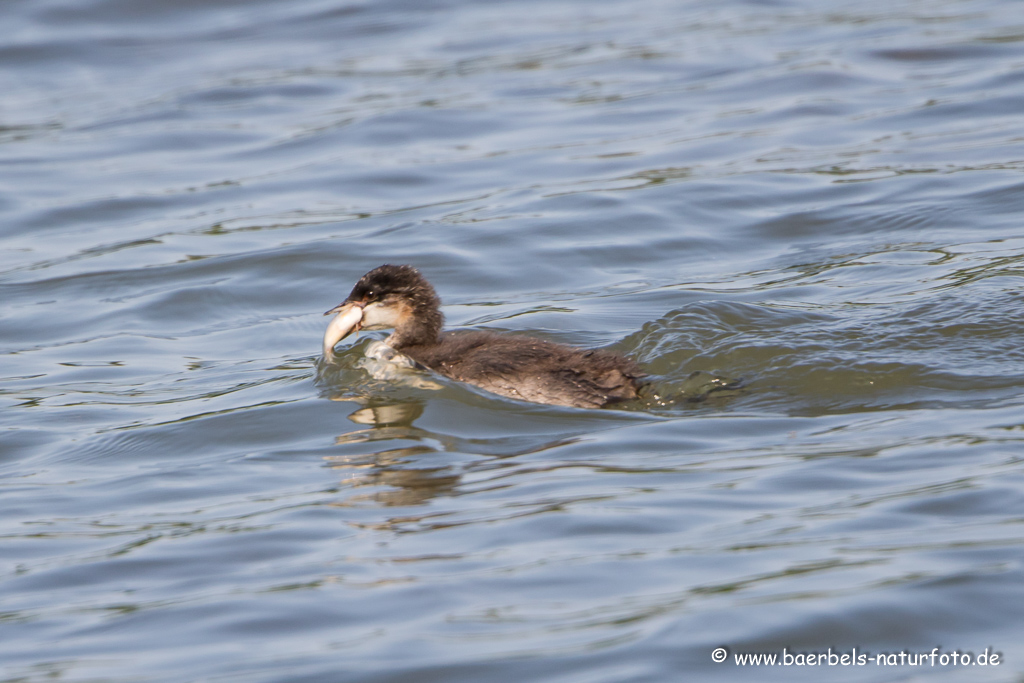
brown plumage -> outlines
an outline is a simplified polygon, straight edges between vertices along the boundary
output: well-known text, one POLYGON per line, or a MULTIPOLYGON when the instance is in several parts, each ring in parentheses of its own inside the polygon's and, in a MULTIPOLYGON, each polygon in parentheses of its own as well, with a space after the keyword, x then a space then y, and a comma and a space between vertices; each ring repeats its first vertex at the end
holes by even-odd
POLYGON ((364 275, 355 286, 346 301, 330 311, 354 320, 360 317, 352 309, 362 309, 362 318, 332 332, 333 322, 325 336, 324 347, 326 356, 340 339, 359 328, 376 329, 393 327, 395 331, 384 343, 435 372, 503 396, 539 403, 594 408, 637 398, 644 374, 635 363, 614 353, 603 350, 587 350, 524 336, 477 331, 441 332, 443 321, 439 300, 433 288, 414 267, 403 265, 383 265, 364 275))

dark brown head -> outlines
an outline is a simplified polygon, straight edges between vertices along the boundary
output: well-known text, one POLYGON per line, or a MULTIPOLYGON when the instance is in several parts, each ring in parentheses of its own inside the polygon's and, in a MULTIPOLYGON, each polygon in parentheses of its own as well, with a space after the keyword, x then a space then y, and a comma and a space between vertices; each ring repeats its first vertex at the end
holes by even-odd
MULTIPOLYGON (((385 265, 371 270, 358 281, 345 301, 327 313, 335 313, 353 320, 359 316, 354 314, 353 309, 361 309, 362 317, 352 328, 345 331, 343 336, 356 329, 396 329, 387 343, 397 349, 406 346, 436 343, 443 324, 443 317, 439 309, 440 301, 433 288, 416 269, 408 265, 385 265)), ((331 339, 325 338, 325 350, 331 339)))

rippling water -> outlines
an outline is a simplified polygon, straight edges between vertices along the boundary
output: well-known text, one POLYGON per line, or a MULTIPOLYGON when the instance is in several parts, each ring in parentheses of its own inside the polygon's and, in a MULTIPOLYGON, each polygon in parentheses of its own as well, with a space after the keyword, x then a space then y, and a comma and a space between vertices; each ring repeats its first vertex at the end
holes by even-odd
POLYGON ((12 0, 0 7, 0 164, 0 482, 0 673, 3 681, 464 681, 873 680, 1021 680, 1024 606, 1024 20, 1011 0, 717 2, 246 1, 12 0), (316 365, 324 317, 362 273, 384 262, 416 264, 439 289, 450 327, 481 327, 618 350, 642 362, 668 400, 590 412, 517 403, 423 373, 403 382, 374 379, 358 362, 373 333, 359 337, 330 367, 316 365), (999 666, 740 667, 735 653, 928 651, 1000 652, 999 666), (685 401, 696 371, 744 380, 743 390, 685 401))

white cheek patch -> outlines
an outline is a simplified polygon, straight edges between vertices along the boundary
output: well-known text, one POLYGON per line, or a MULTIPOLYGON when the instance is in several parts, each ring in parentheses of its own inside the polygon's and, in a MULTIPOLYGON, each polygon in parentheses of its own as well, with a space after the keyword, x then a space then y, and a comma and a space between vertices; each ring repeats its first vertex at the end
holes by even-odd
POLYGON ((336 344, 353 332, 358 330, 363 317, 363 310, 357 306, 352 306, 340 312, 330 323, 325 333, 323 341, 323 354, 325 358, 330 358, 333 354, 333 349, 336 344))
POLYGON ((362 328, 371 329, 386 329, 396 327, 400 321, 398 314, 397 306, 384 306, 378 303, 374 303, 366 306, 363 312, 362 328))

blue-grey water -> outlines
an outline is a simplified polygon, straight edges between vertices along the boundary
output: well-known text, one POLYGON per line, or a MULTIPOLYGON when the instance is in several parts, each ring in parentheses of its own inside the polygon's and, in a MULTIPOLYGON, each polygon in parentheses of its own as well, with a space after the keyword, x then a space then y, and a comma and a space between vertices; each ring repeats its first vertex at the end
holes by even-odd
POLYGON ((0 681, 481 682, 599 683, 699 680, 1024 681, 1024 11, 1015 0, 720 0, 513 0, 6 0, 0 7, 0 681), (324 311, 341 301, 359 276, 383 262, 415 264, 439 290, 450 327, 492 329, 615 350, 638 360, 657 382, 660 399, 602 412, 521 404, 423 373, 398 382, 373 377, 359 361, 374 332, 341 344, 336 364, 318 362, 324 311), (742 667, 736 655, 867 652, 867 665, 742 667), (878 654, 997 652, 997 664, 891 664, 878 654), (695 371, 743 381, 743 389, 687 401, 695 371))

